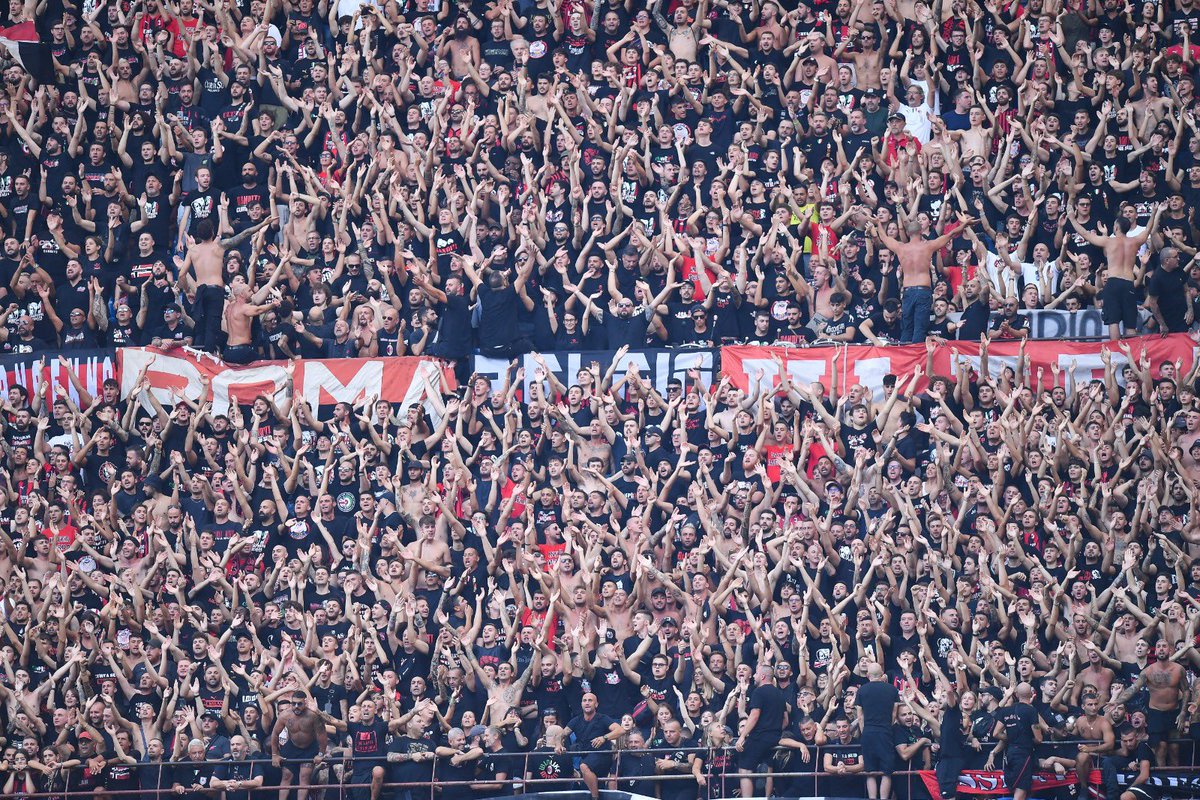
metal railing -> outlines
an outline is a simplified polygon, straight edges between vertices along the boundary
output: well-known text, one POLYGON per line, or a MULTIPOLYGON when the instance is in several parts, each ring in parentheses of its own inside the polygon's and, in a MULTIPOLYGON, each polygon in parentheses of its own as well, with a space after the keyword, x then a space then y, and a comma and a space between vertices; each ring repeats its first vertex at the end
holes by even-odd
MULTIPOLYGON (((862 749, 860 744, 843 745, 829 744, 808 746, 811 770, 792 771, 772 769, 744 774, 737 772, 737 752, 732 745, 717 749, 690 746, 611 750, 612 767, 609 775, 600 778, 600 789, 618 789, 622 782, 637 781, 652 784, 680 781, 696 781, 692 772, 621 775, 621 759, 632 754, 653 756, 706 755, 720 751, 725 755, 725 766, 716 772, 702 772, 710 786, 697 790, 699 797, 720 797, 719 786, 736 786, 743 777, 756 783, 756 794, 780 794, 779 782, 784 782, 790 796, 845 794, 838 786, 848 781, 864 781, 869 777, 885 777, 885 773, 860 772, 849 776, 824 771, 822 757, 835 747, 840 751, 862 749), (800 785, 787 785, 798 780, 800 785)), ((429 779, 412 782, 390 781, 386 772, 380 797, 407 796, 413 800, 436 799, 442 788, 501 784, 510 788, 510 794, 536 791, 540 788, 582 786, 581 780, 573 774, 552 778, 527 778, 532 760, 544 758, 548 752, 494 751, 509 763, 522 763, 522 774, 501 779, 439 780, 438 769, 445 760, 437 757, 428 763, 429 779)), ((359 756, 336 753, 318 765, 314 774, 329 774, 330 780, 291 785, 267 784, 251 791, 263 798, 265 792, 307 790, 310 794, 322 792, 325 800, 369 799, 371 783, 352 783, 353 765, 374 762, 385 768, 410 763, 391 761, 387 756, 359 756), (341 766, 340 776, 334 768, 341 766)), ((133 795, 160 800, 179 797, 171 781, 160 778, 163 788, 101 789, 0 793, 0 797, 27 800, 68 800, 94 796, 99 792, 118 799, 133 795)), ((215 772, 227 764, 272 766, 272 758, 259 756, 233 761, 179 761, 139 762, 134 769, 139 772, 160 764, 166 778, 178 767, 196 763, 210 766, 215 772)), ((920 775, 923 769, 908 767, 887 772, 897 797, 914 797, 914 789, 924 785, 920 775)), ((1194 766, 1197 742, 1187 739, 1170 741, 1181 748, 1181 766, 1155 768, 1154 774, 1200 773, 1200 766, 1194 766), (1191 757, 1183 758, 1185 748, 1191 757)), ((579 760, 598 751, 565 750, 555 755, 570 757, 577 766, 579 760)), ((1087 744, 1088 740, 1046 742, 1056 747, 1087 744)), ((775 751, 799 754, 798 750, 780 745, 775 751)), ((283 759, 279 768, 300 763, 283 759)), ((0 774, 0 789, 5 780, 0 774)))

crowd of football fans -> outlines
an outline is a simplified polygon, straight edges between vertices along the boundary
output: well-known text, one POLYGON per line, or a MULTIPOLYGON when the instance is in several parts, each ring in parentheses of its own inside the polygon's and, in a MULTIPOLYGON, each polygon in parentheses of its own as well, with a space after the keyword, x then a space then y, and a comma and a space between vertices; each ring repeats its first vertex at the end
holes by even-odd
POLYGON ((989 340, 1029 337, 1028 310, 1100 315, 1115 335, 1190 330, 1200 295, 1200 135, 1196 120, 1197 0, 799 0, 9 0, 0 23, 35 23, 42 47, 11 47, 0 93, 0 351, 53 359, 96 347, 196 348, 230 361, 425 355, 448 364, 461 389, 425 380, 419 404, 404 408, 371 397, 322 409, 295 390, 217 415, 207 398, 154 393, 144 373, 132 386, 13 387, 0 418, 0 797, 168 793, 190 800, 336 797, 452 800, 569 788, 620 789, 670 800, 758 795, 928 797, 910 771, 933 769, 947 799, 962 769, 1001 769, 1019 800, 1039 769, 1083 790, 1095 769, 1110 800, 1152 798, 1158 768, 1190 763, 1200 701, 1200 401, 1192 362, 1156 362, 1118 338, 1105 353, 1104 376, 988 363, 989 340), (694 372, 665 384, 616 362, 630 348, 926 342, 928 367, 868 387, 783 380, 749 393, 694 372), (566 380, 532 353, 613 352, 566 380), (474 355, 515 360, 498 382, 473 373, 474 355), (978 371, 957 356, 955 339, 982 343, 978 371), (952 375, 934 371, 937 348, 951 350, 952 375))

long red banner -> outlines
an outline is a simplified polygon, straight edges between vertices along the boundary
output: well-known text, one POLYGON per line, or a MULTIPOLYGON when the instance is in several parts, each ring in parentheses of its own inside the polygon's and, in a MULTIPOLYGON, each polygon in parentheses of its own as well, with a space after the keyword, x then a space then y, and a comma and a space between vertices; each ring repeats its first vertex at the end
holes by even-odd
MULTIPOLYGON (((793 383, 823 382, 827 387, 836 373, 840 392, 853 385, 864 385, 880 393, 883 377, 890 373, 904 378, 927 365, 928 355, 924 345, 906 345, 885 347, 851 345, 804 348, 750 346, 722 347, 721 370, 735 386, 748 391, 764 384, 773 386, 780 380, 776 357, 783 363, 793 383)), ((1114 343, 1100 342, 1076 343, 1072 342, 1030 341, 1024 349, 1029 360, 1030 379, 1036 380, 1040 368, 1044 387, 1051 386, 1053 364, 1066 373, 1075 365, 1076 381, 1081 383, 1104 375, 1103 351, 1107 351, 1118 371, 1129 359, 1114 343)), ((1150 359, 1152 374, 1157 377, 1164 362, 1177 363, 1182 376, 1192 368, 1197 344, 1185 333, 1166 336, 1135 337, 1125 340, 1134 359, 1140 360, 1144 352, 1150 359)), ((976 373, 981 367, 979 343, 963 341, 939 345, 932 355, 934 373, 955 378, 954 358, 964 359, 976 373)), ((988 370, 994 379, 1004 368, 1017 366, 1020 343, 1016 341, 993 342, 988 349, 988 370)))
MULTIPOLYGON (((958 794, 985 796, 995 796, 1012 794, 1005 784, 1003 771, 965 770, 960 773, 957 789, 958 794)), ((1074 773, 1069 773, 1062 777, 1057 776, 1054 772, 1035 772, 1030 795, 1076 784, 1078 779, 1074 773)), ((935 771, 921 771, 919 775, 932 797, 940 797, 941 795, 935 771)), ((1093 770, 1089 776, 1089 785, 1094 786, 1099 785, 1102 780, 1101 771, 1093 770)))
MULTIPOLYGON (((244 367, 231 366, 211 356, 191 350, 178 349, 166 352, 150 348, 125 348, 118 351, 122 396, 129 396, 143 371, 155 396, 165 405, 172 403, 172 392, 193 401, 211 401, 213 414, 226 414, 232 404, 248 404, 261 394, 282 403, 287 397, 287 362, 260 362, 244 367), (204 397, 203 378, 208 380, 209 390, 204 397)), ((453 373, 432 360, 415 357, 392 357, 373 359, 297 360, 294 364, 293 386, 311 406, 341 402, 357 403, 372 397, 407 406, 424 402, 429 384, 437 394, 454 384, 453 373)))

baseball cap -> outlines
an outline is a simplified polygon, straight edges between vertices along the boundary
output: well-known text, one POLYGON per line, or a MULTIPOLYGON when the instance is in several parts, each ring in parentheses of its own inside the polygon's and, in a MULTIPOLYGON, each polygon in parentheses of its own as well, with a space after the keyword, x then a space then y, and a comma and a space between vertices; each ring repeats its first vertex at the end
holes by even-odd
POLYGON ((888 115, 888 121, 895 120, 899 120, 903 121, 905 118, 900 112, 894 112, 888 115))
POLYGON ((661 621, 660 625, 670 625, 674 627, 678 627, 678 623, 673 616, 665 616, 661 621))

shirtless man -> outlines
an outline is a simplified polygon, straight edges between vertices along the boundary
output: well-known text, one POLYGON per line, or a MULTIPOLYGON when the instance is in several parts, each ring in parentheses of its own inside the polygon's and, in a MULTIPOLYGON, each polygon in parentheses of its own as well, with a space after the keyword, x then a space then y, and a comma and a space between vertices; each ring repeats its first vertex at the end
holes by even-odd
POLYGON ((1093 756, 1105 755, 1112 752, 1115 744, 1115 733, 1112 725, 1108 718, 1100 713, 1102 706, 1099 696, 1092 692, 1084 697, 1083 706, 1084 716, 1075 719, 1074 733, 1077 739, 1098 742, 1080 746, 1075 765, 1081 792, 1086 795, 1088 782, 1093 765, 1096 761, 1093 756))
MULTIPOLYGON (((163 492, 164 486, 161 480, 152 480, 148 478, 142 486, 148 497, 145 503, 148 518, 161 527, 165 527, 167 512, 177 501, 177 497, 163 492)), ((184 461, 183 454, 174 450, 171 454, 171 461, 182 466, 184 461)))
MULTIPOLYGON (((606 600, 603 607, 596 609, 597 613, 607 619, 607 624, 600 623, 600 633, 604 634, 608 627, 612 628, 619 640, 623 640, 633 635, 638 624, 636 616, 629 602, 629 596, 624 588, 617 585, 610 598, 606 600)), ((644 612, 641 616, 641 625, 643 629, 649 625, 652 618, 644 612)))
MULTIPOLYGON (((580 459, 590 468, 596 468, 592 462, 597 460, 601 463, 599 469, 606 472, 611 465, 612 453, 612 440, 609 433, 615 438, 615 432, 606 426, 597 418, 592 420, 587 430, 588 436, 584 439, 582 429, 577 428, 569 429, 568 433, 577 444, 580 459)), ((567 419, 561 415, 560 419, 567 419)))
POLYGON ((870 232, 876 235, 883 245, 894 253, 899 261, 903 285, 901 343, 924 342, 927 333, 932 305, 931 263, 933 255, 947 245, 956 237, 978 222, 975 218, 959 214, 958 218, 961 224, 952 231, 932 240, 916 239, 920 226, 914 221, 904 226, 910 241, 902 242, 889 236, 872 225, 870 232))
POLYGON ((875 424, 881 432, 884 441, 891 441, 899 428, 902 414, 911 410, 911 398, 914 389, 922 374, 922 368, 918 367, 914 372, 906 391, 899 381, 889 382, 886 378, 883 387, 884 401, 874 401, 864 397, 865 401, 870 403, 875 424))
POLYGON ((451 561, 450 551, 446 543, 437 539, 437 524, 435 518, 429 515, 421 516, 417 526, 418 530, 417 540, 408 545, 405 550, 405 557, 426 569, 436 571, 438 567, 443 567, 449 565, 451 561))
POLYGON ((844 39, 835 52, 834 58, 839 61, 849 60, 853 63, 857 89, 883 89, 880 74, 882 58, 876 30, 869 28, 860 31, 856 29, 851 31, 851 36, 844 39), (857 42, 861 49, 854 52, 846 52, 848 47, 857 42))
MULTIPOLYGON (((289 250, 301 253, 306 248, 309 235, 318 232, 318 223, 324 219, 328 207, 323 199, 293 190, 290 201, 290 213, 288 221, 283 228, 284 242, 289 250)), ((292 172, 289 164, 280 169, 286 173, 292 172)))
POLYGON ((1180 727, 1177 720, 1180 710, 1185 672, 1183 667, 1170 659, 1172 648, 1166 639, 1161 638, 1155 643, 1154 654, 1156 661, 1148 664, 1136 681, 1115 701, 1119 704, 1125 704, 1144 688, 1148 688, 1150 694, 1147 712, 1147 729, 1150 744, 1155 748, 1155 755, 1159 764, 1178 765, 1178 745, 1173 744, 1168 748, 1168 740, 1180 727))
POLYGON ((964 161, 977 157, 989 157, 991 152, 993 137, 992 129, 984 126, 986 119, 982 107, 978 105, 972 105, 968 112, 968 116, 970 127, 963 131, 949 131, 951 138, 957 139, 960 147, 960 158, 964 161))
POLYGON ((402 515, 415 519, 420 519, 423 515, 424 502, 429 494, 425 484, 425 466, 420 460, 410 459, 405 462, 405 475, 394 475, 392 483, 392 487, 398 501, 398 509, 402 515))
POLYGON ((1079 654, 1080 658, 1088 665, 1078 673, 1075 686, 1071 695, 1071 703, 1079 704, 1083 696, 1089 692, 1094 692, 1102 697, 1109 697, 1111 684, 1116 680, 1116 673, 1103 662, 1100 651, 1091 640, 1082 640, 1082 650, 1079 654))
POLYGON ((1135 333, 1138 322, 1138 303, 1134 285, 1136 260, 1138 251, 1156 231, 1164 204, 1158 204, 1153 211, 1149 225, 1136 236, 1127 236, 1133 223, 1124 216, 1117 216, 1113 236, 1098 235, 1079 225, 1072 211, 1068 213, 1068 220, 1075 232, 1092 245, 1103 249, 1107 271, 1107 280, 1102 292, 1103 308, 1103 320, 1109 327, 1109 341, 1116 341, 1122 337, 1121 325, 1130 334, 1135 333))
MULTIPOLYGON (((202 324, 195 333, 195 347, 213 352, 219 346, 221 329, 222 307, 225 299, 224 286, 224 258, 227 250, 236 247, 270 222, 267 219, 227 239, 217 240, 215 227, 211 218, 196 222, 195 237, 188 237, 187 253, 179 267, 181 276, 193 271, 196 287, 193 317, 200 320, 202 324)), ((222 198, 222 205, 227 207, 228 199, 222 198)))
POLYGON ((703 29, 709 24, 705 18, 705 3, 701 3, 696 14, 696 22, 688 24, 688 8, 682 5, 675 8, 670 24, 662 12, 663 0, 657 0, 652 8, 655 22, 667 37, 669 48, 676 58, 691 63, 696 61, 700 38, 703 34, 703 29))
POLYGON ((296 764, 299 764, 299 779, 298 800, 306 800, 312 772, 315 764, 328 749, 328 735, 321 718, 309 709, 307 695, 302 691, 298 690, 292 693, 290 710, 281 712, 273 728, 269 742, 273 766, 280 767, 283 761, 280 791, 280 800, 287 800, 291 785, 296 774, 296 764), (286 727, 288 738, 281 751, 279 736, 286 727))
MULTIPOLYGON (((816 30, 809 34, 809 56, 817 62, 817 77, 822 81, 827 81, 837 74, 838 63, 825 51, 827 42, 824 35, 816 30)), ((773 38, 774 43, 780 41, 773 38)))
POLYGON ((1118 618, 1113 628, 1112 641, 1112 656, 1117 660, 1125 664, 1137 664, 1138 656, 1137 649, 1144 632, 1138 625, 1133 614, 1126 609, 1118 618))
POLYGON ((468 78, 472 67, 477 69, 480 64, 480 42, 475 36, 471 35, 470 21, 467 16, 459 16, 455 22, 452 37, 448 37, 438 48, 438 56, 447 59, 450 63, 452 73, 456 79, 461 80, 468 78))
POLYGON ((488 694, 484 716, 480 721, 483 725, 496 725, 507 716, 510 708, 518 708, 525 688, 532 676, 534 666, 541 661, 537 658, 532 658, 523 673, 518 678, 515 666, 510 661, 503 661, 496 667, 494 680, 481 668, 470 647, 464 647, 461 640, 456 639, 453 646, 474 671, 477 681, 482 683, 488 694))
MULTIPOLYGON (((250 288, 246 283, 234 283, 230 290, 230 297, 219 320, 223 317, 227 340, 222 356, 226 362, 236 364, 246 364, 256 359, 258 355, 257 348, 253 345, 252 328, 252 319, 280 306, 280 300, 274 299, 268 304, 254 304, 249 301, 250 288)), ((206 319, 204 324, 211 325, 211 321, 206 319)))
POLYGON ((1199 465, 1200 461, 1192 456, 1192 445, 1200 440, 1200 411, 1189 409, 1183 415, 1185 428, 1174 443, 1183 451, 1183 464, 1194 473, 1199 465))

